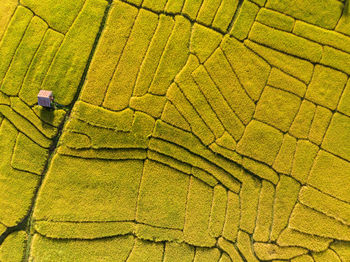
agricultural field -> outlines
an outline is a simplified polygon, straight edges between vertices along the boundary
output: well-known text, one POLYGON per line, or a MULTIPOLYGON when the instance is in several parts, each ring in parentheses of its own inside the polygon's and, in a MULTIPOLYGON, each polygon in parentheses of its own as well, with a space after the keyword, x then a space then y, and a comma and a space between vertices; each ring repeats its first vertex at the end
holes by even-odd
POLYGON ((1 0, 0 8, 0 262, 72 262, 241 262, 267 261, 318 262, 350 262, 350 8, 348 2, 339 0, 38 0, 1 0), (39 90, 53 90, 56 105, 55 109, 43 108, 36 103, 39 90))

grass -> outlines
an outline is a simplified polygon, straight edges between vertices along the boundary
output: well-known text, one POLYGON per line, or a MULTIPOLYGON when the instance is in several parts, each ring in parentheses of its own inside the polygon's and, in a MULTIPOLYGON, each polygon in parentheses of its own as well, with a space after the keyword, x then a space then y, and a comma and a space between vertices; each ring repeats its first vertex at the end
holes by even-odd
POLYGON ((295 0, 291 1, 285 0, 280 1, 278 0, 268 0, 266 6, 270 8, 289 15, 293 17, 297 18, 318 26, 330 29, 334 28, 337 22, 340 17, 343 10, 342 2, 335 1, 331 1, 328 3, 325 1, 305 1, 295 0))
POLYGON ((42 84, 42 89, 51 90, 55 93, 55 99, 57 103, 67 106, 71 103, 77 90, 79 83, 87 62, 102 20, 107 5, 107 1, 100 0, 96 1, 88 0, 83 7, 77 18, 67 32, 66 36, 55 56, 42 84), (68 86, 71 88, 64 88, 68 86))
POLYGON ((243 0, 164 0, 160 1, 122 0, 109 1, 103 0, 70 1, 4 0, 0 8, 0 212, 0 261, 172 261, 219 262, 242 261, 349 261, 350 200, 348 176, 350 169, 349 49, 350 35, 346 3, 338 0, 243 0), (52 90, 58 107, 53 110, 42 108, 36 104, 39 89, 52 90))
POLYGON ((20 43, 23 36, 33 16, 33 13, 27 9, 23 8, 24 7, 19 7, 15 12, 13 17, 9 23, 7 30, 4 34, 3 39, 0 44, 0 54, 2 58, 0 64, 0 76, 1 82, 5 76, 9 66, 16 51, 17 47, 20 43))
POLYGON ((185 244, 181 244, 174 242, 168 242, 165 246, 164 256, 164 260, 168 262, 176 262, 180 256, 184 262, 188 262, 193 261, 194 255, 194 248, 185 244))
POLYGON ((25 243, 27 239, 27 235, 26 232, 22 231, 18 231, 9 235, 3 243, 0 248, 0 259, 3 261, 21 261, 24 257, 24 255, 25 243))
POLYGON ((18 96, 24 101, 31 106, 37 104, 37 95, 39 91, 46 74, 53 59, 58 50, 59 47, 63 40, 64 36, 58 32, 48 29, 36 53, 23 81, 23 83, 18 96))
POLYGON ((240 223, 239 227, 246 232, 253 233, 255 226, 257 214, 257 210, 259 198, 261 187, 261 182, 257 179, 255 177, 251 177, 247 176, 243 182, 239 197, 240 197, 240 223))
MULTIPOLYGON (((221 106, 218 105, 214 108, 218 111, 230 112, 232 114, 225 117, 226 126, 230 122, 234 123, 233 119, 237 121, 237 126, 229 128, 231 134, 235 133, 234 139, 238 140, 241 134, 237 132, 242 132, 244 128, 242 124, 246 125, 251 120, 255 106, 251 98, 249 97, 240 83, 239 78, 237 77, 224 53, 221 49, 216 49, 212 56, 205 62, 204 66, 209 74, 209 80, 206 79, 205 72, 201 73, 203 76, 197 78, 198 83, 205 81, 206 84, 202 86, 208 86, 208 82, 213 82, 211 89, 217 89, 222 94, 214 95, 219 92, 210 90, 206 91, 208 98, 211 94, 212 96, 210 100, 217 99, 222 95, 225 101, 220 101, 221 106), (224 104, 228 104, 230 108, 224 107, 224 104), (237 116, 239 119, 236 120, 237 116)), ((198 68, 194 73, 200 72, 198 68)), ((224 118, 223 113, 219 115, 224 118)))
POLYGON ((297 114, 291 126, 290 130, 290 134, 298 138, 307 138, 310 129, 313 121, 316 108, 316 105, 311 102, 307 100, 304 100, 301 105, 297 114))
POLYGON ((243 3, 241 7, 235 22, 234 23, 230 32, 230 34, 239 40, 242 40, 246 38, 249 32, 251 25, 252 25, 259 10, 259 7, 255 4, 249 1, 243 1, 243 3))
POLYGON ((50 187, 43 185, 42 192, 46 192, 52 196, 49 202, 44 198, 39 197, 37 201, 37 207, 34 215, 36 220, 48 219, 56 221, 131 221, 135 219, 135 212, 138 196, 138 192, 140 177, 142 173, 142 161, 133 160, 129 160, 121 162, 109 162, 94 160, 89 160, 89 168, 85 172, 81 172, 81 165, 87 160, 56 155, 53 160, 50 168, 48 174, 52 173, 57 174, 48 181, 46 179, 46 184, 56 184, 55 188, 50 187), (68 194, 71 196, 66 200, 61 197, 68 194), (104 191, 99 190, 101 186, 105 187, 104 191), (115 204, 106 205, 104 201, 115 204), (115 213, 116 207, 119 207, 119 211, 115 213), (66 184, 61 182, 66 180, 66 184), (105 215, 101 216, 102 212, 105 215))
POLYGON ((280 247, 276 245, 272 244, 259 243, 255 243, 254 245, 254 249, 256 253, 258 258, 264 260, 268 260, 277 258, 280 259, 289 259, 306 254, 308 250, 298 247, 280 247))
POLYGON ((313 78, 306 93, 306 97, 312 101, 318 104, 326 107, 332 110, 336 108, 342 92, 347 81, 347 77, 344 73, 324 67, 320 66, 316 66, 314 73, 313 78))
POLYGON ((150 161, 146 161, 144 168, 144 174, 141 181, 137 211, 136 217, 137 221, 151 225, 162 227, 177 229, 183 229, 186 209, 186 199, 188 192, 189 182, 189 177, 175 170, 163 165, 150 161), (158 213, 157 217, 153 217, 155 213, 158 213), (170 194, 172 196, 170 200, 168 196, 170 194), (154 198, 154 194, 159 197, 154 198))
POLYGON ((237 152, 263 162, 270 165, 272 164, 277 154, 282 143, 282 134, 275 129, 261 122, 253 120, 247 127, 245 132, 241 140, 237 145, 237 152))
POLYGON ((20 89, 23 79, 36 51, 47 29, 47 25, 44 21, 37 17, 33 17, 16 51, 15 55, 12 60, 7 72, 2 82, 1 90, 8 95, 17 95, 20 89))
POLYGON ((335 196, 339 199, 348 202, 350 198, 350 195, 348 191, 343 189, 347 186, 348 181, 342 179, 343 174, 342 170, 344 169, 347 170, 349 164, 347 161, 340 159, 333 155, 327 152, 321 150, 317 155, 314 167, 312 169, 308 178, 308 183, 323 192, 328 193, 335 196), (328 172, 329 176, 322 176, 323 170, 327 167, 328 172), (345 185, 339 188, 338 183, 345 185))
POLYGON ((264 87, 270 71, 270 66, 267 62, 250 50, 246 48, 243 44, 233 38, 226 36, 224 40, 221 45, 222 49, 236 74, 241 84, 246 91, 249 96, 253 101, 257 101, 264 87))
POLYGON ((301 102, 300 98, 292 94, 285 92, 281 90, 266 86, 256 107, 256 110, 254 116, 257 119, 261 121, 271 125, 284 132, 286 132, 290 128, 291 124, 297 113, 301 102))
POLYGON ((280 51, 288 53, 298 57, 306 59, 314 63, 319 62, 322 56, 322 46, 319 44, 305 39, 297 36, 288 32, 277 30, 257 22, 253 24, 253 25, 251 30, 249 34, 249 39, 258 43, 271 47, 280 51))
POLYGON ((320 237, 320 236, 306 234, 288 227, 288 228, 284 229, 281 233, 277 240, 277 244, 280 246, 301 246, 308 249, 309 250, 315 252, 321 252, 327 249, 330 244, 332 240, 329 238, 320 237))
POLYGON ((181 16, 175 16, 175 23, 173 29, 163 53, 156 71, 152 82, 149 88, 149 92, 158 95, 162 95, 166 94, 168 88, 177 74, 184 66, 188 57, 188 43, 190 38, 191 32, 191 25, 188 20, 181 16))
POLYGON ((65 34, 69 29, 72 25, 75 19, 83 6, 84 2, 83 0, 72 2, 66 0, 59 3, 55 3, 54 1, 48 1, 42 4, 34 0, 21 0, 20 3, 32 10, 46 21, 49 25, 49 26, 58 31, 65 34))
POLYGON ((64 261, 68 261, 75 260, 81 262, 91 259, 94 260, 115 261, 115 259, 126 259, 133 247, 134 243, 134 238, 131 236, 120 237, 108 239, 92 240, 94 241, 84 240, 62 240, 48 239, 37 234, 33 236, 32 252, 30 261, 45 261, 49 262, 58 258, 64 261), (108 246, 108 250, 106 253, 106 246, 108 246), (76 248, 78 243, 79 249, 76 248))
POLYGON ((257 21, 261 23, 271 27, 289 32, 291 32, 293 28, 295 20, 289 16, 283 14, 272 10, 270 9, 262 8, 257 15, 256 20, 257 21))
POLYGON ((268 242, 269 238, 270 231, 273 211, 272 208, 274 199, 275 189, 273 185, 267 181, 263 181, 261 187, 259 198, 259 205, 257 213, 256 224, 254 231, 253 236, 254 241, 261 242, 268 242))
POLYGON ((157 71, 158 65, 168 41, 168 39, 172 32, 174 27, 175 21, 171 16, 165 15, 161 15, 154 35, 141 66, 139 74, 138 74, 133 93, 134 96, 141 96, 146 94, 154 78, 154 75, 157 71))
POLYGON ((249 40, 245 40, 244 42, 246 46, 264 58, 267 62, 273 66, 294 77, 304 82, 304 83, 308 83, 311 79, 313 72, 313 65, 308 61, 296 58, 287 54, 256 43, 249 40))
POLYGON ((20 133, 17 138, 11 163, 12 167, 17 169, 26 171, 37 174, 37 175, 41 175, 44 169, 46 162, 48 158, 48 150, 42 148, 21 133, 20 133))
POLYGON ((119 111, 124 109, 128 106, 132 93, 133 86, 136 80, 138 69, 142 62, 155 30, 158 23, 158 17, 154 14, 145 10, 141 10, 138 14, 133 28, 123 51, 123 55, 121 57, 106 94, 103 104, 103 106, 112 110, 119 111))
POLYGON ((0 18, 0 23, 2 26, 0 30, 0 37, 1 39, 3 35, 7 28, 9 21, 10 21, 13 14, 14 13, 18 2, 15 0, 11 0, 13 1, 8 1, 4 2, 1 6, 0 12, 2 15, 1 20, 0 18))

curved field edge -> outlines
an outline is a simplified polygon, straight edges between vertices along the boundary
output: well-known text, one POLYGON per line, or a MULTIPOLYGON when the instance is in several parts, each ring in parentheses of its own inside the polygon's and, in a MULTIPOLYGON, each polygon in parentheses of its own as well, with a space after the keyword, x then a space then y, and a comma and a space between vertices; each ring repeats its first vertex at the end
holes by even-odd
MULTIPOLYGON (((334 61, 332 50, 326 48, 320 53, 320 44, 331 45, 344 51, 343 39, 333 42, 326 41, 330 34, 315 40, 314 30, 320 30, 315 25, 325 28, 332 26, 336 12, 327 21, 315 20, 316 13, 306 18, 292 8, 281 24, 270 18, 281 15, 260 7, 265 1, 244 2, 228 27, 230 33, 245 44, 227 36, 222 38, 221 29, 212 30, 206 27, 209 19, 214 25, 215 19, 204 7, 185 3, 183 17, 173 11, 175 19, 161 13, 162 3, 143 2, 132 1, 131 5, 116 4, 132 14, 129 18, 132 25, 118 36, 130 34, 125 47, 112 44, 111 48, 122 48, 118 66, 112 72, 100 62, 115 63, 103 54, 109 34, 115 34, 111 28, 101 40, 101 48, 95 51, 96 58, 91 64, 91 74, 66 124, 64 133, 50 165, 36 210, 32 215, 33 255, 47 259, 59 256, 59 249, 66 247, 66 259, 83 255, 74 248, 75 242, 97 247, 89 256, 99 258, 104 252, 102 240, 125 241, 128 246, 103 255, 106 261, 113 256, 125 256, 129 259, 167 259, 167 241, 187 243, 176 252, 188 252, 188 259, 224 261, 244 259, 248 261, 278 259, 307 260, 347 258, 348 233, 348 196, 342 187, 337 186, 348 169, 348 153, 345 142, 348 119, 347 98, 347 67, 334 61), (81 194, 66 201, 64 209, 59 202, 59 192, 70 188, 81 194), (321 84, 329 80, 333 88, 332 99, 325 99, 320 90, 321 84), (334 181, 321 180, 325 166, 332 166, 328 174, 339 174, 334 181), (309 52, 286 45, 276 46, 276 38, 314 51, 309 52), (296 22, 294 34, 287 33, 294 18, 305 20, 296 22), (302 70, 280 63, 286 59, 294 65, 302 65, 302 70), (322 221, 320 227, 314 228, 306 221, 322 221), (102 195, 93 185, 103 185, 107 188, 102 195), (122 177, 123 172, 137 176, 129 181, 122 177), (231 97, 224 78, 229 78, 231 91, 236 95, 231 97), (102 200, 117 203, 117 207, 104 206, 102 200), (176 204, 169 203, 168 193, 173 192, 176 204), (174 58, 173 46, 180 46, 180 53, 174 58), (344 137, 333 138, 339 129, 343 130, 344 137), (100 80, 109 82, 102 88, 96 88, 100 80), (76 170, 77 177, 70 178, 70 170, 76 170), (140 181, 137 188, 130 187, 134 180, 140 181), (118 181, 121 191, 115 191, 116 184, 110 181, 118 181), (274 115, 274 108, 281 108, 280 115, 274 115), (89 167, 85 171, 78 168, 88 163, 89 167), (98 178, 105 172, 113 177, 98 178), (157 178, 159 173, 165 174, 164 180, 157 178), (173 65, 168 68, 168 59, 173 59, 173 65), (305 39, 310 38, 319 44, 313 44, 305 39), (132 65, 128 64, 130 57, 136 62, 132 65), (188 47, 190 56, 183 54, 188 47), (84 185, 88 176, 91 184, 84 185), (321 205, 317 199, 326 199, 321 205), (283 85, 283 80, 293 85, 283 85), (94 213, 94 207, 102 213, 94 213), (126 234, 134 237, 118 237, 126 234), (100 71, 107 73, 101 78, 100 71)), ((17 113, 25 112, 19 100, 3 98, 5 117, 17 121, 17 113), (7 110, 10 105, 16 111, 7 110)), ((11 140, 17 145, 28 144, 26 138, 21 135, 11 140)), ((281 11, 285 6, 269 0, 267 6, 281 11)), ((49 143, 42 137, 36 142, 44 147, 49 143)), ((163 2, 165 9, 178 7, 163 2)), ((50 131, 44 129, 39 131, 50 137, 50 131)), ((35 135, 29 134, 31 139, 37 139, 35 135)), ((27 125, 16 129, 26 130, 27 125)))

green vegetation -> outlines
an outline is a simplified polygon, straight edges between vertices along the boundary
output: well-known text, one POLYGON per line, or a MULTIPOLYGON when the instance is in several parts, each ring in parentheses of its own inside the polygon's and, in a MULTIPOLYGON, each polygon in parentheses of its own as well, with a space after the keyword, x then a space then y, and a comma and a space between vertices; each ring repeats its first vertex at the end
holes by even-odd
POLYGON ((231 35, 240 40, 242 40, 246 38, 254 21, 259 10, 259 7, 255 4, 247 0, 248 1, 244 1, 241 7, 237 18, 230 32, 231 35))
MULTIPOLYGON (((27 214, 30 208, 33 196, 39 181, 39 176, 15 169, 12 167, 13 153, 13 148, 15 147, 17 138, 23 136, 16 129, 8 120, 4 119, 1 123, 0 130, 0 153, 1 157, 0 168, 0 189, 3 193, 0 199, 0 205, 2 212, 0 212, 0 225, 3 225, 7 227, 15 227, 20 223, 27 214)), ((42 170, 34 170, 40 174, 42 170)))
POLYGON ((218 10, 212 24, 213 27, 221 30, 225 32, 228 28, 230 24, 230 22, 237 8, 239 1, 240 0, 222 0, 218 10))
POLYGON ((191 40, 190 52, 195 55, 196 55, 200 62, 203 63, 207 60, 214 51, 219 45, 221 41, 222 37, 222 35, 204 26, 198 25, 200 24, 195 24, 193 27, 191 36, 191 40))
POLYGON ((350 39, 346 36, 337 32, 330 30, 323 29, 319 27, 312 25, 299 21, 297 21, 294 26, 293 33, 297 35, 325 45, 331 46, 346 52, 350 52, 349 43, 350 43, 350 39))
POLYGON ((343 90, 347 80, 347 76, 345 74, 326 67, 320 66, 316 66, 313 77, 310 84, 305 97, 318 104, 326 107, 332 110, 334 110, 340 98, 340 96, 343 90))
POLYGON ((349 116, 350 116, 350 81, 348 81, 342 96, 340 100, 340 102, 338 108, 339 111, 349 116))
POLYGON ((327 129, 331 120, 332 114, 330 110, 321 106, 317 106, 313 121, 310 129, 309 136, 310 141, 311 141, 319 145, 320 145, 327 129))
POLYGON ((219 259, 220 255, 220 251, 216 248, 209 249, 205 248, 197 248, 196 251, 196 255, 194 261, 195 262, 201 262, 201 261, 205 262, 216 261, 219 259))
POLYGON ((300 189, 300 185, 294 180, 290 176, 281 175, 280 180, 276 187, 276 191, 274 203, 273 216, 273 222, 270 235, 270 240, 276 240, 279 235, 283 229, 287 226, 290 215, 296 203, 298 197, 298 193, 300 189))
POLYGON ((138 74, 133 93, 134 96, 141 96, 146 94, 149 88, 149 86, 152 82, 160 60, 172 31, 174 27, 174 20, 171 16, 161 15, 159 19, 159 22, 156 30, 146 54, 142 63, 139 74, 138 74))
POLYGON ((284 132, 288 130, 292 122, 296 115, 300 105, 300 98, 292 94, 267 86, 264 90, 260 99, 257 105, 255 113, 255 118, 263 122, 271 125, 284 132))
POLYGON ((128 105, 132 92, 133 87, 138 71, 156 28, 158 21, 158 17, 154 14, 148 11, 142 9, 138 14, 133 28, 124 49, 121 57, 107 91, 103 104, 103 106, 116 111, 124 110, 128 105))
MULTIPOLYGON (((215 89, 215 84, 224 98, 224 101, 220 101, 221 107, 227 103, 231 107, 227 109, 224 106, 220 111, 230 112, 231 110, 239 117, 239 120, 246 124, 251 120, 254 110, 254 103, 248 95, 237 77, 224 53, 221 49, 216 49, 212 56, 207 61, 204 65, 208 72, 212 80, 206 79, 205 72, 201 73, 199 67, 194 73, 195 80, 199 83, 202 82, 204 86, 209 84, 207 83, 213 81, 214 85, 211 89, 215 89), (196 76, 196 74, 202 74, 200 75, 196 76)), ((216 95, 210 90, 206 92, 207 96, 211 95, 212 99, 208 100, 218 99, 221 95, 216 95)), ((229 116, 224 120, 231 123, 234 118, 229 116)), ((233 129, 243 129, 243 126, 237 125, 239 126, 233 129)), ((238 140, 240 136, 234 137, 238 140)), ((217 110, 219 111, 219 106, 217 110)))
POLYGON ((135 214, 139 184, 143 166, 141 161, 134 160, 120 161, 115 161, 88 160, 64 156, 56 155, 48 172, 56 175, 48 177, 52 179, 46 181, 42 188, 42 195, 50 194, 50 199, 38 197, 37 202, 37 208, 35 212, 35 216, 37 220, 47 219, 55 221, 129 221, 135 220, 135 214), (84 163, 88 163, 88 168, 80 169, 84 163), (110 201, 114 205, 106 205, 104 201, 110 201), (68 194, 70 197, 66 200, 61 197, 68 194), (105 189, 103 191, 99 190, 102 185, 105 189), (117 207, 119 211, 115 212, 117 207))
POLYGON ((215 237, 219 237, 221 234, 223 229, 226 211, 227 197, 227 193, 225 189, 225 188, 220 185, 218 185, 214 187, 214 192, 213 201, 211 209, 210 221, 209 222, 209 227, 211 235, 215 237))
POLYGON ((143 174, 139 192, 139 198, 136 217, 137 221, 151 225, 160 227, 178 229, 183 229, 184 225, 184 220, 186 209, 186 199, 188 192, 189 182, 189 177, 175 170, 152 161, 147 161, 144 165, 143 174), (157 198, 153 197, 157 194, 157 198), (170 194, 172 198, 168 198, 170 194), (156 218, 153 214, 157 214, 156 218))
POLYGON ((295 153, 293 162, 293 166, 291 174, 296 180, 303 184, 305 184, 306 181, 309 173, 316 157, 319 148, 310 142, 305 140, 298 140, 297 145, 295 153))
POLYGON ((298 231, 304 232, 308 234, 319 236, 332 238, 336 238, 340 240, 349 241, 350 239, 349 235, 350 231, 348 226, 344 224, 339 221, 325 215, 312 209, 300 204, 297 204, 294 209, 290 221, 290 227, 298 231), (318 221, 319 223, 315 224, 311 221, 318 221))
POLYGON ((125 260, 133 248, 135 239, 131 236, 118 237, 106 239, 94 240, 61 240, 49 239, 37 234, 33 236, 32 245, 31 261, 50 262, 59 259, 62 261, 70 261, 74 260, 80 262, 88 260, 97 260, 101 259, 112 262, 116 259, 125 260))
POLYGON ((272 10, 271 9, 261 8, 256 18, 256 22, 257 21, 268 26, 281 30, 288 31, 286 32, 291 32, 293 28, 295 20, 289 16, 283 14, 272 10))
POLYGON ((310 82, 313 72, 313 66, 310 62, 295 57, 258 44, 249 40, 245 40, 244 42, 246 46, 250 48, 264 58, 267 62, 286 73, 287 73, 306 83, 310 82))
POLYGON ((241 140, 237 145, 237 152, 263 162, 269 165, 271 165, 276 157, 282 143, 282 134, 277 130, 259 121, 253 120, 247 127, 245 132, 241 140))
POLYGON ((270 66, 267 62, 250 50, 246 48, 243 44, 233 38, 226 36, 222 44, 222 48, 226 56, 242 85, 252 100, 257 101, 259 98, 261 93, 265 85, 270 72, 270 66))
POLYGON ((324 194, 317 190, 311 187, 303 187, 300 193, 299 199, 301 203, 323 213, 329 216, 341 221, 345 224, 350 225, 350 213, 349 204, 345 202, 339 200, 328 195, 324 194), (322 202, 317 200, 322 199, 322 202))
POLYGON ((237 240, 237 246, 240 252, 244 257, 246 260, 254 262, 258 262, 259 261, 256 256, 253 252, 253 249, 250 237, 247 233, 243 231, 239 231, 238 233, 237 240))
POLYGON ((212 189, 199 180, 191 177, 188 196, 188 201, 186 211, 186 222, 184 226, 184 234, 186 242, 193 245, 205 247, 213 247, 215 244, 215 238, 210 236, 208 225, 209 221, 212 202, 213 196, 212 189))
POLYGON ((182 12, 190 17, 190 19, 195 20, 196 18, 203 1, 204 0, 186 0, 182 9, 182 12))
POLYGON ((276 245, 267 243, 255 243, 254 246, 254 251, 255 251, 258 258, 262 260, 281 259, 290 259, 294 257, 302 255, 307 253, 307 250, 302 248, 296 247, 280 247, 276 245))
POLYGON ((303 97, 305 93, 307 88, 305 84, 297 79, 285 73, 279 69, 274 67, 273 67, 270 74, 268 81, 268 85, 290 92, 300 97, 303 97))
POLYGON ((32 61, 24 79, 22 86, 19 93, 19 97, 25 102, 31 106, 37 103, 37 95, 39 91, 46 74, 53 59, 58 50, 59 47, 63 40, 64 36, 58 32, 48 29, 32 61))
POLYGON ((338 1, 334 0, 327 1, 323 0, 320 1, 316 0, 300 1, 302 0, 268 0, 266 6, 270 8, 274 9, 280 12, 305 21, 316 25, 322 27, 332 29, 334 28, 341 15, 342 11, 342 3, 338 1))
POLYGON ((179 71, 183 68, 185 64, 188 57, 188 51, 191 32, 191 25, 188 20, 181 16, 175 16, 175 25, 166 45, 153 79, 149 89, 150 93, 161 95, 166 94, 167 90, 179 71))
POLYGON ((315 252, 321 252, 327 249, 332 241, 330 238, 326 238, 314 235, 303 233, 288 227, 282 231, 277 240, 277 244, 280 246, 297 246, 305 248, 315 252))
POLYGON ((311 261, 344 262, 350 260, 350 184, 348 175, 350 171, 350 80, 350 21, 345 0, 88 0, 71 1, 3 0, 0 6, 0 240, 0 261, 57 261, 200 262, 311 261), (57 107, 53 109, 37 106, 37 94, 40 89, 52 90, 57 107))
POLYGON ((273 184, 277 184, 279 177, 275 171, 270 167, 267 165, 257 161, 251 159, 246 157, 243 158, 242 166, 251 172, 255 175, 263 179, 265 179, 273 183, 273 184))
POLYGON ((46 1, 45 3, 41 3, 35 0, 21 0, 20 3, 32 10, 36 14, 43 18, 49 25, 49 26, 58 31, 65 34, 69 30, 82 8, 85 1, 81 0, 75 1, 63 0, 58 3, 54 0, 46 1))
POLYGON ((0 12, 2 15, 0 19, 0 23, 1 27, 0 32, 0 40, 7 28, 8 24, 9 23, 16 8, 18 3, 18 1, 14 0, 9 0, 4 2, 3 2, 0 8, 0 12))
POLYGON ((303 100, 303 101, 295 118, 289 131, 291 135, 295 136, 296 138, 303 139, 307 139, 311 127, 312 121, 313 121, 316 108, 315 104, 307 100, 303 100))
POLYGON ((339 257, 338 256, 334 251, 330 250, 327 250, 320 253, 317 253, 313 254, 313 258, 316 262, 321 261, 340 261, 339 257))
POLYGON ((296 144, 297 142, 295 138, 287 134, 285 134, 283 140, 282 145, 273 164, 273 168, 277 171, 284 174, 290 174, 295 151, 296 149, 296 144))
POLYGON ((259 198, 258 215, 257 213, 256 225, 253 236, 253 239, 258 242, 268 242, 269 238, 270 230, 272 221, 273 205, 275 190, 274 186, 270 183, 266 181, 262 181, 262 185, 259 198))
POLYGON ((197 17, 199 22, 205 24, 206 26, 210 26, 213 20, 215 15, 217 12, 221 2, 221 0, 213 0, 215 1, 209 0, 203 0, 203 2, 200 10, 197 17))
POLYGON ((72 101, 78 88, 79 83, 92 48, 107 4, 105 0, 87 0, 83 8, 72 25, 69 29, 57 53, 54 58, 45 78, 42 85, 42 89, 51 90, 54 92, 56 102, 63 105, 69 105, 72 101))
POLYGON ((1 261, 5 261, 12 262, 22 261, 24 259, 25 243, 27 240, 27 234, 23 231, 18 231, 13 233, 12 233, 8 236, 6 238, 0 247, 0 257, 1 261))
POLYGON ((237 261, 242 262, 243 260, 242 258, 233 244, 223 238, 219 238, 218 242, 218 246, 228 254, 228 256, 224 253, 220 260, 220 262, 233 261, 237 261))
POLYGON ((180 13, 182 8, 185 1, 186 0, 168 0, 166 5, 165 7, 165 11, 171 14, 180 13))
POLYGON ((1 58, 0 67, 0 76, 1 82, 5 76, 9 66, 15 53, 17 48, 20 43, 25 32, 33 16, 33 13, 27 9, 22 7, 18 7, 11 20, 0 44, 0 54, 1 58))
POLYGON ((181 244, 174 242, 168 242, 165 246, 164 257, 164 261, 167 262, 176 262, 180 256, 183 262, 191 262, 193 261, 194 253, 194 248, 190 246, 185 244, 181 244))
POLYGON ((318 154, 316 158, 315 163, 310 173, 308 180, 308 184, 312 185, 323 192, 327 193, 341 200, 349 202, 350 198, 350 194, 348 190, 346 190, 349 182, 348 180, 344 179, 345 173, 341 170, 347 170, 350 166, 348 162, 322 150, 318 154), (327 170, 328 176, 323 176, 325 168, 327 170), (342 186, 338 186, 341 184, 342 186))
POLYGON ((344 52, 341 51, 331 47, 325 46, 323 51, 323 55, 321 60, 321 64, 323 64, 339 70, 348 74, 350 74, 349 60, 350 56, 348 53, 344 52))
POLYGON ((339 156, 349 161, 350 159, 350 118, 346 116, 336 113, 333 117, 322 144, 322 147, 339 156))
POLYGON ((246 176, 241 189, 240 196, 239 194, 240 200, 240 214, 241 212, 240 221, 240 229, 244 230, 249 233, 252 234, 254 230, 256 221, 257 214, 257 210, 259 198, 260 193, 261 185, 260 181, 254 177, 246 176))
POLYGON ((1 90, 8 95, 17 95, 19 91, 28 67, 29 66, 47 28, 46 22, 35 16, 31 21, 18 47, 9 67, 5 77, 2 82, 1 90))
POLYGON ((118 1, 116 1, 111 5, 110 14, 106 22, 105 28, 102 33, 99 43, 99 48, 96 49, 95 53, 90 66, 91 70, 89 70, 84 86, 81 92, 81 100, 96 105, 101 105, 104 99, 105 93, 110 83, 110 80, 113 75, 116 66, 122 54, 123 49, 127 41, 137 15, 138 11, 135 7, 129 5, 118 1), (114 40, 118 38, 118 42, 114 40))
POLYGON ((19 133, 16 142, 11 163, 12 167, 17 169, 26 171, 37 174, 37 175, 41 175, 44 169, 47 159, 48 155, 48 151, 46 149, 42 148, 31 140, 21 133, 19 133))
POLYGON ((255 22, 253 25, 248 37, 249 39, 264 45, 269 46, 280 51, 302 58, 309 60, 315 63, 321 61, 322 51, 322 46, 316 43, 297 36, 288 32, 277 30, 259 23, 255 22))

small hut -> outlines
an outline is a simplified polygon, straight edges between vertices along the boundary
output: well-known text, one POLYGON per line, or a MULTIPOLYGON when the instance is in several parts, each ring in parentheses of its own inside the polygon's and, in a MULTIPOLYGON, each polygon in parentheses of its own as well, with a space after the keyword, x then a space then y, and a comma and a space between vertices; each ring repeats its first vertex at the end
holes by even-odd
POLYGON ((53 93, 52 91, 44 90, 40 90, 39 94, 38 95, 38 105, 45 107, 49 107, 50 108, 52 107, 52 103, 54 99, 53 97, 53 93))

